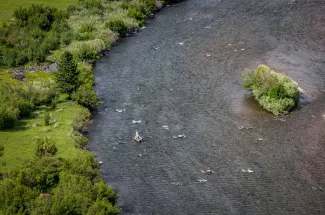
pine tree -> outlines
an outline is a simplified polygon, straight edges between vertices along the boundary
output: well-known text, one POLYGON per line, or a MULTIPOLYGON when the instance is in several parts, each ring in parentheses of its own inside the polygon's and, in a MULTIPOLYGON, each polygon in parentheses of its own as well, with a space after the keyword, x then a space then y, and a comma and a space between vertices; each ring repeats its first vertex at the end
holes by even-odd
POLYGON ((79 81, 78 79, 79 75, 79 71, 77 70, 77 66, 73 58, 73 55, 69 52, 65 51, 60 57, 59 61, 58 62, 58 69, 54 76, 59 88, 62 93, 66 93, 70 96, 79 86, 79 81))

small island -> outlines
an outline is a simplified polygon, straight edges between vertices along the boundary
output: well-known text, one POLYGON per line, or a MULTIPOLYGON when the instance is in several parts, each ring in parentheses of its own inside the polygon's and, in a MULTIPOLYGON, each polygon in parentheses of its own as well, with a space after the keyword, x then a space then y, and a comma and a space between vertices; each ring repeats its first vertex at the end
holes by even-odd
POLYGON ((264 109, 271 112, 275 115, 278 115, 282 113, 286 114, 299 103, 299 93, 298 84, 286 76, 273 70, 266 65, 259 65, 257 69, 254 71, 245 70, 243 74, 243 88, 252 92, 252 93, 255 98, 264 109))

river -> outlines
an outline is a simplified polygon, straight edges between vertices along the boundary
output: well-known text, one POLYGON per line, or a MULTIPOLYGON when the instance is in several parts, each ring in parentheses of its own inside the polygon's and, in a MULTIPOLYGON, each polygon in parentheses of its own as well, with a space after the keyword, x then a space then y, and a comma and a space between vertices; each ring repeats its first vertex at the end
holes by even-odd
POLYGON ((168 6, 154 16, 138 34, 124 39, 112 48, 109 54, 97 61, 94 70, 96 81, 95 89, 104 103, 97 114, 89 135, 89 150, 95 152, 103 163, 100 170, 107 183, 111 185, 120 196, 118 201, 123 214, 299 214, 325 214, 325 206, 325 0, 188 0, 168 6), (241 73, 246 68, 254 69, 260 64, 266 64, 294 79, 304 91, 301 105, 288 115, 276 117, 260 108, 241 87, 241 73), (146 141, 138 144, 133 140, 136 130, 146 141), (185 135, 185 138, 173 138, 178 135, 185 135))

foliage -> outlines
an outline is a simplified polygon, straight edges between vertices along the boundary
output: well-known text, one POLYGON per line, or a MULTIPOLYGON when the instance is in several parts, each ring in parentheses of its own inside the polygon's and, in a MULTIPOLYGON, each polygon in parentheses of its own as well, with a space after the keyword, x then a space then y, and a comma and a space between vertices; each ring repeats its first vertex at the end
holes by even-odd
POLYGON ((80 133, 78 132, 73 132, 73 138, 75 142, 75 147, 77 148, 84 149, 85 147, 88 143, 88 139, 80 133))
POLYGON ((69 31, 69 28, 66 21, 68 15, 64 12, 52 7, 40 5, 33 5, 28 8, 19 8, 14 11, 14 22, 10 22, 10 24, 4 26, 0 31, 0 66, 12 67, 22 65, 28 62, 43 62, 47 54, 49 54, 51 50, 58 48, 60 44, 60 37, 61 33, 69 31))
POLYGON ((36 155, 37 157, 52 156, 56 155, 58 149, 57 148, 55 144, 50 138, 46 137, 42 139, 40 138, 37 139, 36 151, 36 155))
POLYGON ((46 104, 50 104, 53 99, 56 95, 55 90, 56 88, 53 82, 49 81, 25 82, 10 79, 8 80, 4 80, 0 82, 0 130, 5 129, 12 128, 15 122, 19 118, 24 117, 28 117, 33 110, 38 106, 46 104))
POLYGON ((243 74, 244 83, 243 84, 243 88, 252 91, 255 98, 260 103, 262 107, 276 115, 283 113, 287 113, 289 110, 297 105, 299 101, 299 94, 298 87, 297 83, 293 81, 289 78, 281 74, 274 71, 265 65, 260 65, 255 72, 247 71, 243 74))
POLYGON ((47 126, 50 124, 50 120, 51 118, 49 113, 47 111, 44 115, 44 125, 47 126))
POLYGON ((57 87, 56 83, 52 80, 42 80, 40 81, 35 81, 28 83, 29 84, 32 91, 32 101, 35 106, 48 105, 52 105, 53 99, 54 101, 57 95, 57 87))
POLYGON ((75 116, 73 121, 72 124, 73 130, 78 132, 85 133, 90 125, 89 122, 90 114, 89 110, 85 109, 81 109, 75 116))
POLYGON ((70 44, 69 49, 69 50, 73 55, 76 60, 81 61, 85 60, 91 62, 92 62, 97 59, 99 54, 105 50, 105 44, 103 40, 99 39, 94 39, 96 40, 82 41, 75 41, 70 44))
POLYGON ((4 147, 1 143, 0 145, 0 155, 1 157, 4 153, 4 147))
POLYGON ((32 159, 19 168, 9 171, 4 174, 4 179, 0 185, 0 204, 3 211, 7 214, 49 214, 53 215, 58 214, 93 214, 94 211, 105 212, 104 214, 118 214, 119 210, 116 204, 117 197, 112 188, 107 186, 103 181, 98 172, 98 164, 92 155, 85 151, 79 151, 78 156, 74 159, 62 159, 53 155, 37 156, 32 159))
POLYGON ((122 35, 126 34, 128 29, 123 20, 117 19, 113 19, 109 20, 106 24, 107 27, 114 32, 119 33, 117 34, 122 35))
POLYGON ((74 100, 79 104, 87 108, 92 111, 97 109, 99 107, 100 103, 97 98, 96 92, 93 90, 91 85, 85 84, 83 86, 82 84, 72 96, 73 100, 74 100))
POLYGON ((77 69, 77 65, 74 61, 73 56, 71 53, 66 51, 61 56, 58 62, 58 69, 54 76, 59 88, 62 93, 66 93, 70 95, 78 88, 79 84, 78 75, 79 77, 79 72, 77 69))

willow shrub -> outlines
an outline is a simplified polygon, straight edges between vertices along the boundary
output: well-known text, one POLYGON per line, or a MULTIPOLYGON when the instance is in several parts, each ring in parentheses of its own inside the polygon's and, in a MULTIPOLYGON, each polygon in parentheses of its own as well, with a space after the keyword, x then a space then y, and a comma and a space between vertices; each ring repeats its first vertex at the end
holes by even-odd
POLYGON ((280 73, 276 72, 267 66, 265 65, 261 65, 254 71, 245 71, 243 74, 244 83, 243 84, 243 88, 247 90, 251 91, 255 98, 264 109, 271 112, 276 115, 283 113, 287 113, 294 107, 298 104, 299 100, 299 95, 298 84, 292 80, 288 77, 280 73))

